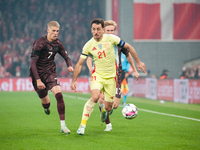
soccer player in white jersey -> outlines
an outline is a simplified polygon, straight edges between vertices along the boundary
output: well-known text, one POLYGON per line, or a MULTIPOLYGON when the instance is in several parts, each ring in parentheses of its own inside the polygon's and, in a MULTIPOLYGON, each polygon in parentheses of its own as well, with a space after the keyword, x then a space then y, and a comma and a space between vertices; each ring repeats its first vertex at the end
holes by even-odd
POLYGON ((113 104, 115 95, 116 87, 115 77, 116 77, 115 55, 114 48, 115 44, 116 46, 127 48, 136 61, 138 68, 143 69, 141 70, 146 70, 146 66, 140 60, 134 48, 133 47, 116 36, 111 34, 104 34, 104 19, 97 18, 91 21, 91 30, 93 37, 85 44, 83 48, 82 53, 75 67, 71 85, 70 84, 70 88, 76 92, 76 88, 77 84, 76 82, 77 78, 81 71, 81 69, 85 60, 90 53, 93 57, 95 66, 95 70, 91 77, 91 82, 90 86, 91 92, 91 97, 84 106, 81 123, 77 131, 77 134, 82 135, 85 133, 86 124, 93 110, 95 105, 99 100, 101 90, 105 96, 105 104, 101 108, 101 120, 105 122, 107 115, 112 109, 113 104))
MULTIPOLYGON (((128 61, 131 65, 133 69, 133 73, 137 80, 139 79, 139 75, 137 71, 132 57, 128 50, 127 50, 123 48, 119 48, 115 47, 115 57, 117 66, 116 70, 117 69, 116 92, 114 101, 114 105, 113 108, 115 109, 118 107, 121 96, 121 73, 122 69, 121 58, 121 53, 123 53, 126 57, 128 61)), ((115 31, 117 26, 116 22, 112 20, 109 20, 104 22, 105 34, 115 34, 115 31)), ((91 74, 92 74, 94 67, 92 63, 93 62, 92 58, 93 59, 91 55, 89 55, 89 56, 87 59, 87 65, 91 74)), ((103 131, 112 131, 112 125, 110 121, 109 114, 108 114, 105 122, 106 124, 106 129, 103 131)), ((99 100, 99 108, 101 112, 101 106, 104 102, 104 95, 101 91, 101 94, 99 100)))

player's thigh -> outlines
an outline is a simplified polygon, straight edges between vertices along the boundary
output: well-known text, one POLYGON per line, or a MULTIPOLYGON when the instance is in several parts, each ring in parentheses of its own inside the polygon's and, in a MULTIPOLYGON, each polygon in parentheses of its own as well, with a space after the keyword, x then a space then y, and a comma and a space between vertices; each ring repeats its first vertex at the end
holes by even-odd
MULTIPOLYGON (((34 88, 38 95, 41 100, 47 96, 48 92, 48 88, 43 89, 39 89, 37 88, 37 84, 36 80, 32 77, 32 83, 34 88)), ((45 83, 44 82, 44 84, 45 84, 45 83)), ((45 100, 44 101, 45 103, 45 100)))
POLYGON ((113 108, 113 102, 104 101, 106 102, 104 102, 105 104, 105 108, 107 111, 111 111, 113 108))
POLYGON ((54 95, 55 95, 60 92, 61 92, 61 88, 60 85, 55 85, 57 86, 53 86, 53 88, 51 90, 54 95))
POLYGON ((104 87, 104 89, 105 101, 110 102, 114 102, 114 99, 116 91, 116 85, 115 78, 108 78, 110 79, 106 79, 105 82, 106 83, 104 87))
POLYGON ((44 82, 47 88, 47 89, 52 91, 52 87, 53 88, 56 86, 60 86, 59 79, 58 81, 57 75, 54 71, 53 73, 49 74, 47 78, 45 78, 44 82))
POLYGON ((93 102, 97 103, 99 99, 100 95, 100 90, 98 89, 95 89, 91 90, 91 98, 90 98, 93 102))
POLYGON ((90 90, 97 89, 102 90, 103 86, 103 82, 104 80, 100 77, 102 76, 97 75, 99 74, 93 73, 91 77, 90 84, 90 90))

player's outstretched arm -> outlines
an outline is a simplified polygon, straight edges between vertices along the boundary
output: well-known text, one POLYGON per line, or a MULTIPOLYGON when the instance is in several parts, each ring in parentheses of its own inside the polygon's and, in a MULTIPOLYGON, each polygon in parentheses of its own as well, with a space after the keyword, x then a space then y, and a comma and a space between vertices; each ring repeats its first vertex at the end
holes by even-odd
POLYGON ((84 59, 80 57, 78 62, 77 63, 75 67, 73 76, 71 85, 70 86, 71 90, 74 90, 76 93, 76 85, 77 83, 76 82, 77 78, 81 71, 83 64, 85 60, 86 59, 84 59))
POLYGON ((146 65, 142 62, 140 60, 135 50, 130 44, 126 43, 125 42, 124 49, 125 47, 128 51, 129 49, 129 51, 135 60, 136 61, 138 70, 141 72, 140 68, 141 69, 142 69, 145 74, 146 72, 146 65))
POLYGON ((128 53, 127 57, 126 55, 127 60, 130 64, 133 70, 133 73, 136 78, 137 81, 139 78, 139 73, 138 73, 136 68, 132 57, 130 53, 128 53))
POLYGON ((90 57, 88 57, 86 62, 89 70, 92 75, 92 68, 93 70, 92 63, 92 58, 90 57))

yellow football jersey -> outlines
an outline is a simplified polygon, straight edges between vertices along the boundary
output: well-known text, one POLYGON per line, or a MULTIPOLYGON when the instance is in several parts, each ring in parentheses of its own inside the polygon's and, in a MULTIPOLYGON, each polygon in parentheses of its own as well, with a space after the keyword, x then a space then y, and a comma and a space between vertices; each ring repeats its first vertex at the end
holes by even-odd
POLYGON ((115 77, 116 75, 115 55, 115 51, 114 50, 117 44, 118 45, 120 42, 120 38, 117 36, 110 34, 103 34, 103 36, 102 40, 98 42, 93 38, 92 38, 84 45, 81 56, 80 57, 84 59, 86 59, 89 54, 91 54, 93 58, 94 64, 95 66, 94 71, 98 74, 103 78, 108 78, 115 77))

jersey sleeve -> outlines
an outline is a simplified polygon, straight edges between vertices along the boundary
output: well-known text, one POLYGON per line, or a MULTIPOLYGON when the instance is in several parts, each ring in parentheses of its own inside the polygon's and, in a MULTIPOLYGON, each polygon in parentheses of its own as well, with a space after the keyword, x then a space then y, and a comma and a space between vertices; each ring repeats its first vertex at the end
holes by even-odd
POLYGON ((125 41, 124 41, 117 36, 112 34, 109 35, 113 38, 111 38, 114 44, 115 45, 116 45, 120 47, 124 47, 125 43, 125 41))
POLYGON ((81 58, 86 59, 88 57, 89 53, 89 48, 90 50, 89 45, 90 45, 88 41, 84 46, 82 50, 82 52, 80 56, 81 58))
POLYGON ((71 66, 72 66, 72 62, 70 58, 69 57, 69 56, 62 43, 60 45, 59 52, 58 52, 64 59, 68 67, 71 66))
POLYGON ((44 44, 41 39, 37 39, 33 44, 32 52, 30 58, 31 56, 31 62, 30 64, 33 75, 35 79, 35 80, 40 79, 37 68, 36 64, 39 58, 41 50, 44 48, 44 44))
POLYGON ((33 46, 31 55, 31 59, 38 59, 41 51, 44 47, 44 45, 42 41, 43 40, 37 39, 33 44, 33 46))

